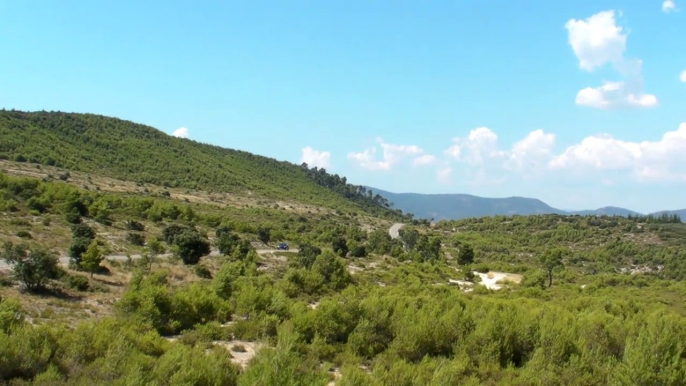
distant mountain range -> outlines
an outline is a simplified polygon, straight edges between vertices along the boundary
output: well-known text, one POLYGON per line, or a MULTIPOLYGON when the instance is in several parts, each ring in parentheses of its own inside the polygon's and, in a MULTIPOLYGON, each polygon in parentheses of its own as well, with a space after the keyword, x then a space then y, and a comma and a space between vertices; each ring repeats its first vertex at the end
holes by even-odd
MULTIPOLYGON (((367 187, 374 192, 394 203, 394 208, 414 214, 416 218, 434 219, 436 221, 442 220, 501 215, 565 214, 574 215, 610 215, 626 216, 644 215, 641 213, 623 208, 610 206, 592 210, 568 211, 555 208, 538 199, 521 197, 495 198, 487 198, 464 194, 429 194, 407 193, 394 193, 375 188, 367 187)), ((679 215, 682 219, 686 219, 686 209, 670 211, 662 211, 649 214, 658 215, 665 213, 679 215)))

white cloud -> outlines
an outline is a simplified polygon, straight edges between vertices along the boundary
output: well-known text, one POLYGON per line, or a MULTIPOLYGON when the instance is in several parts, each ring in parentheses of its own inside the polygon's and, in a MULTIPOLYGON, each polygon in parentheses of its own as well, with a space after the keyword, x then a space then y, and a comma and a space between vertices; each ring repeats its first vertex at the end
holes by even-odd
POLYGON ((413 161, 413 165, 416 166, 422 166, 435 164, 437 162, 437 158, 433 155, 426 154, 421 156, 416 157, 413 161))
POLYGON ((684 70, 680 75, 680 81, 686 83, 686 70, 684 70))
POLYGON ((643 94, 640 89, 633 93, 630 89, 632 85, 625 82, 605 82, 604 85, 596 88, 588 87, 579 91, 576 97, 576 105, 591 107, 600 109, 627 108, 635 107, 640 108, 655 107, 658 103, 656 96, 649 94, 643 94))
POLYGON ((331 153, 327 151, 319 151, 315 150, 308 146, 302 149, 301 161, 307 163, 309 167, 313 167, 326 168, 330 167, 330 161, 331 153))
POLYGON ((569 34, 569 42, 579 61, 580 68, 588 71, 592 71, 597 68, 602 66, 607 63, 618 63, 622 60, 626 45, 626 41, 627 35, 623 34, 623 29, 615 24, 615 11, 603 11, 584 20, 571 19, 564 25, 569 34))
POLYGON ((601 87, 587 87, 579 91, 576 97, 576 105, 602 109, 625 108, 647 108, 656 106, 658 102, 657 96, 643 93, 642 70, 642 61, 638 59, 628 59, 624 57, 628 35, 622 27, 617 25, 614 10, 600 12, 584 20, 571 19, 564 25, 568 32, 569 43, 577 58, 581 69, 590 72, 611 63, 615 69, 627 79, 623 81, 605 81, 601 87))
POLYGON ((382 139, 376 139, 383 152, 381 161, 376 159, 376 155, 377 147, 373 147, 361 152, 352 152, 348 154, 348 159, 355 162, 361 167, 371 170, 389 170, 403 160, 408 157, 419 155, 425 152, 420 147, 413 145, 401 145, 385 143, 382 139))
POLYGON ((552 153, 555 142, 555 135, 546 133, 542 130, 537 130, 530 133, 523 139, 515 143, 510 150, 498 150, 498 135, 486 127, 480 127, 471 131, 466 139, 454 138, 453 145, 444 151, 447 156, 470 166, 467 172, 471 177, 471 185, 490 185, 502 183, 505 179, 505 171, 516 171, 526 178, 538 176, 545 172, 548 163, 553 157, 552 153))
POLYGON ((180 128, 173 132, 172 135, 173 136, 179 138, 189 138, 189 136, 188 129, 184 127, 180 127, 180 128))
POLYGON ((348 158, 364 168, 371 170, 389 170, 405 161, 415 165, 432 165, 439 183, 450 184, 458 174, 461 184, 478 187, 496 186, 517 177, 526 180, 548 176, 554 179, 580 177, 607 186, 615 185, 629 178, 640 182, 659 181, 686 181, 686 121, 675 130, 664 133, 658 141, 630 141, 619 139, 607 134, 600 134, 587 137, 560 152, 555 151, 557 136, 541 129, 530 132, 508 149, 499 150, 497 134, 487 127, 481 127, 473 130, 464 138, 454 138, 452 145, 444 151, 446 156, 442 159, 425 153, 419 146, 395 145, 378 140, 379 145, 358 153, 349 153, 348 158))
POLYGON ((538 175, 542 174, 553 155, 552 153, 556 138, 555 134, 548 134, 539 129, 529 133, 525 138, 515 143, 512 148, 508 153, 507 159, 504 166, 508 169, 517 171, 526 175, 538 175))
POLYGON ((668 13, 677 10, 675 2, 672 0, 664 0, 662 4, 662 8, 663 12, 668 13))
POLYGON ((469 136, 465 139, 457 138, 453 138, 453 145, 444 151, 445 154, 457 160, 461 160, 469 163, 473 165, 478 165, 483 163, 486 158, 497 157, 502 154, 497 151, 497 144, 498 136, 490 129, 486 127, 480 127, 470 131, 469 136))
POLYGON ((553 169, 560 169, 575 170, 579 172, 590 170, 611 171, 609 170, 630 171, 638 180, 686 180, 686 123, 682 123, 676 131, 671 131, 664 134, 661 140, 655 141, 630 142, 616 139, 609 135, 605 134, 588 137, 582 140, 579 144, 569 147, 565 152, 551 160, 549 166, 553 169))

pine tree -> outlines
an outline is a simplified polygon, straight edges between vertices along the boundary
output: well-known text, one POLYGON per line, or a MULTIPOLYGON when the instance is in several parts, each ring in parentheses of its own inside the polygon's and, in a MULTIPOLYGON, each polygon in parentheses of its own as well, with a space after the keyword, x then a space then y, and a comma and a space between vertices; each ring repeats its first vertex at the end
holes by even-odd
POLYGON ((81 268, 90 273, 91 279, 94 273, 98 270, 103 259, 102 253, 100 249, 96 240, 93 240, 90 244, 86 252, 82 256, 80 264, 81 268))

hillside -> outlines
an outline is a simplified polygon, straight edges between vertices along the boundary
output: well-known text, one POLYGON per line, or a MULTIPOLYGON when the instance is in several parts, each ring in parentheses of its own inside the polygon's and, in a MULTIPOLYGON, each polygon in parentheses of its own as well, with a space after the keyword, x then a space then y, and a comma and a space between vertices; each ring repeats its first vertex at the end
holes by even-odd
POLYGON ((25 112, 0 110, 0 159, 36 163, 124 180, 163 186, 292 200, 343 210, 360 210, 386 217, 400 218, 400 213, 389 208, 389 203, 379 196, 371 196, 361 187, 347 184, 344 178, 318 170, 241 151, 228 149, 170 136, 154 128, 119 119, 95 115, 55 112, 25 112))
MULTIPOLYGON (((646 223, 637 218, 552 215, 480 218, 404 227, 399 241, 389 239, 390 221, 371 223, 368 216, 276 208, 268 204, 206 200, 175 188, 140 187, 100 177, 89 179, 76 172, 64 182, 39 175, 52 167, 34 168, 35 177, 17 177, 0 173, 0 243, 15 243, 2 248, 0 258, 8 259, 16 249, 28 248, 31 256, 55 252, 59 266, 40 291, 24 288, 25 277, 0 264, 0 357, 6 359, 0 367, 0 379, 11 384, 217 384, 233 386, 262 385, 447 385, 451 384, 578 385, 632 384, 623 378, 649 385, 679 378, 684 350, 680 345, 686 332, 684 224, 646 223), (67 258, 82 237, 90 237, 106 257, 93 275, 67 258), (180 241, 183 235, 196 234, 212 248, 196 264, 184 264, 180 241), (283 240, 295 246, 287 252, 270 249, 283 240), (157 239, 166 253, 156 255, 149 243, 157 239), (549 270, 539 262, 546 256, 558 259, 549 270), (655 370, 644 370, 639 364, 656 361, 655 370), (174 229, 182 231, 177 238, 169 237, 174 229), (580 367, 578 358, 593 358, 580 367)), ((6 167, 28 176, 32 164, 6 167)))
POLYGON ((521 197, 495 198, 489 198, 463 194, 429 194, 407 193, 394 193, 375 188, 367 187, 372 191, 379 194, 394 203, 394 207, 419 218, 432 219, 436 221, 443 220, 457 220, 467 218, 476 218, 486 216, 503 216, 549 214, 560 214, 590 216, 649 216, 659 216, 665 214, 671 215, 675 214, 682 218, 686 218, 686 210, 662 211, 648 214, 644 214, 625 208, 610 206, 592 210, 568 211, 555 208, 538 199, 521 197))

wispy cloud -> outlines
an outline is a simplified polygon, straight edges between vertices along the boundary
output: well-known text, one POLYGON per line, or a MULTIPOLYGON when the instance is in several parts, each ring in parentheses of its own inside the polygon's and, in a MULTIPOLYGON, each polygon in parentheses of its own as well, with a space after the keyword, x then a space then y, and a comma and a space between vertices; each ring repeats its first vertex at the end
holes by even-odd
POLYGON ((662 4, 662 8, 663 12, 668 13, 676 11, 677 9, 675 2, 672 0, 664 0, 662 4))

